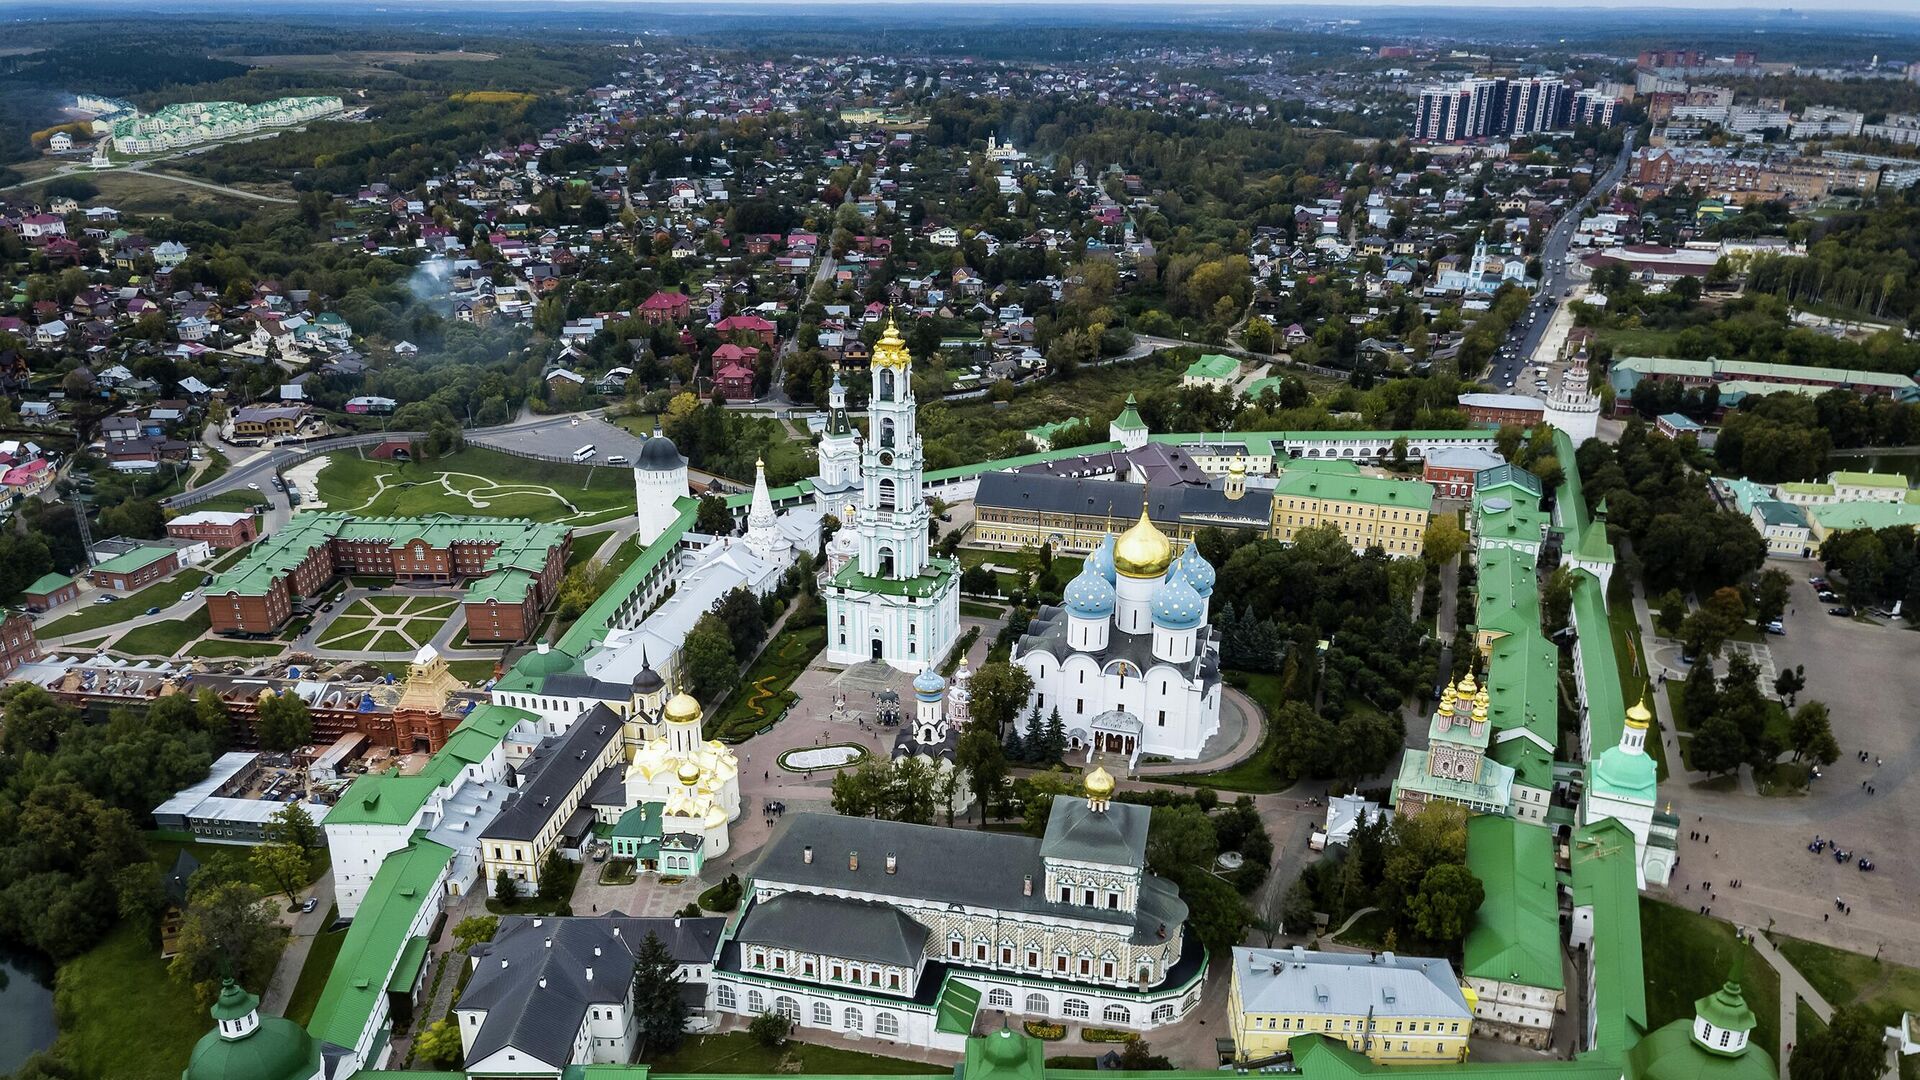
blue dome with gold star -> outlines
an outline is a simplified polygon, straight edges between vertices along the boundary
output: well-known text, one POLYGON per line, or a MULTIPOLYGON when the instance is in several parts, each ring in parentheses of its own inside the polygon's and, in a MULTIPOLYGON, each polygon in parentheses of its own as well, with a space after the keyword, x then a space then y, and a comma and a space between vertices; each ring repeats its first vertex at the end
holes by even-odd
POLYGON ((1183 575, 1175 574, 1153 592, 1149 605, 1152 622, 1157 627, 1172 630, 1190 630, 1199 626, 1203 618, 1203 600, 1183 575))
POLYGON ((1200 597, 1209 598, 1214 588, 1217 577, 1216 569, 1199 552, 1196 544, 1189 544, 1178 564, 1180 573, 1200 597))
POLYGON ((1071 615, 1082 618, 1105 619, 1116 611, 1117 595, 1115 587, 1097 568, 1093 559, 1089 559, 1080 573, 1068 584, 1063 595, 1064 604, 1071 615))
POLYGON ((1112 534, 1108 534, 1099 546, 1086 561, 1086 567, 1091 568, 1110 584, 1114 583, 1116 578, 1116 569, 1114 563, 1114 538, 1112 534))

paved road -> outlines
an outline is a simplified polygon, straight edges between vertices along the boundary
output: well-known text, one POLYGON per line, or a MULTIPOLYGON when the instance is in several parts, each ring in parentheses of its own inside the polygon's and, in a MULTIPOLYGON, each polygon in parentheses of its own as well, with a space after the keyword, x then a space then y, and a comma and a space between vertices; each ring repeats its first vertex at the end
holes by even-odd
POLYGON ((1589 199, 1596 200, 1605 195, 1624 174, 1632 152, 1633 133, 1628 133, 1616 161, 1594 184, 1587 197, 1568 209, 1548 233, 1541 254, 1543 269, 1542 280, 1526 315, 1517 324, 1517 333, 1507 342, 1512 348, 1511 355, 1497 355, 1485 382, 1497 388, 1510 388, 1530 361, 1547 329, 1550 320, 1544 317, 1558 304, 1569 287, 1570 275, 1568 252, 1571 239, 1581 217, 1579 206, 1589 199))
POLYGON ((334 876, 329 872, 324 874, 301 895, 313 897, 316 902, 313 912, 282 914, 282 925, 288 926, 290 933, 289 943, 282 952, 266 989, 261 996, 261 1009, 277 1016, 284 1014, 315 937, 326 929, 328 916, 334 902, 334 876))

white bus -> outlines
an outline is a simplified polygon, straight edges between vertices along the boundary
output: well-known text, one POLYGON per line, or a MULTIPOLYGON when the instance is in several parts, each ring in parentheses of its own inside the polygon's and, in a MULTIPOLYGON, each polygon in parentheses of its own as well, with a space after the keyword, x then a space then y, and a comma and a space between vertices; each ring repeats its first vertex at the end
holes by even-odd
POLYGON ((572 458, 575 463, 583 463, 594 457, 597 452, 595 445, 591 444, 587 444, 574 452, 572 458))

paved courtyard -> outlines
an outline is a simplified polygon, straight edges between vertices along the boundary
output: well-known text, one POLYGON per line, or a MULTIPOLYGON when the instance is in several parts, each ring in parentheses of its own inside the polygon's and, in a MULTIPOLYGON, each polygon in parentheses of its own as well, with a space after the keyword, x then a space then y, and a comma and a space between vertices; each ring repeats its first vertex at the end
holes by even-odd
MULTIPOLYGON (((1680 856, 1669 898, 1683 904, 1710 903, 1714 916, 1825 943, 1910 964, 1920 964, 1920 845, 1912 824, 1920 815, 1920 726, 1912 722, 1912 704, 1920 695, 1920 637, 1900 624, 1879 625, 1829 616, 1805 580, 1818 566, 1798 559, 1771 562, 1796 579, 1785 634, 1768 641, 1772 661, 1779 666, 1805 665, 1807 686, 1798 699, 1826 702, 1842 754, 1804 796, 1760 797, 1745 775, 1737 786, 1677 770, 1661 790, 1681 819, 1680 856), (1870 874, 1806 849, 1815 835, 1831 839, 1878 865, 1870 874), (1851 906, 1851 915, 1836 910, 1836 899, 1851 906), (1697 830, 1706 841, 1686 839, 1697 830)), ((1679 758, 1667 720, 1668 760, 1677 766, 1679 758)))

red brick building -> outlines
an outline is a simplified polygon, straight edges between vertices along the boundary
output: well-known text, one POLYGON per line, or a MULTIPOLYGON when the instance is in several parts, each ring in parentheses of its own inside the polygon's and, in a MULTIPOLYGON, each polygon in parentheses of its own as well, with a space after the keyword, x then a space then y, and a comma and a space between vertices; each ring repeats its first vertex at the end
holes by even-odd
POLYGON ((636 310, 636 315, 652 325, 659 325, 684 322, 690 315, 690 300, 685 294, 666 292, 655 293, 642 302, 636 310))
POLYGON ((1506 464, 1505 458, 1491 451, 1475 447, 1448 447, 1431 450, 1423 460, 1423 479, 1433 487, 1437 497, 1469 500, 1473 496, 1476 475, 1483 470, 1506 464))
POLYGON ((138 590, 173 573, 180 565, 177 550, 171 547, 141 545, 96 564, 89 572, 90 581, 97 588, 125 593, 138 590))
POLYGON ((50 573, 43 576, 23 590, 22 596, 24 605, 30 612, 41 613, 76 599, 80 593, 80 585, 75 579, 64 575, 50 573))
POLYGON ((0 676, 8 675, 22 665, 39 659, 42 654, 34 634, 33 622, 25 614, 10 612, 0 624, 0 676))
POLYGON ((258 528, 253 515, 247 513, 216 511, 201 511, 180 516, 166 523, 169 536, 181 539, 204 541, 219 550, 230 550, 253 542, 258 536, 258 528))
POLYGON ((469 641, 518 641, 529 635, 558 588, 570 542, 570 529, 518 519, 496 519, 439 515, 423 518, 354 518, 345 514, 302 514, 266 540, 235 568, 217 577, 206 593, 212 630, 230 634, 266 633, 278 628, 294 613, 296 601, 318 594, 337 574, 387 577, 401 583, 447 585, 465 582, 469 641))
POLYGON ((1459 406, 1474 423, 1494 425, 1515 424, 1524 427, 1531 427, 1544 421, 1545 404, 1543 400, 1517 394, 1487 393, 1470 393, 1459 395, 1459 406))
POLYGON ((732 340, 739 334, 756 334, 764 348, 773 348, 777 332, 775 324, 759 316, 747 314, 730 316, 714 324, 714 329, 723 339, 732 340))

